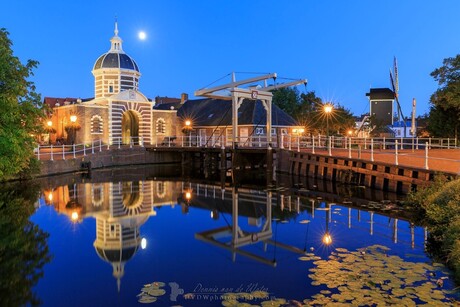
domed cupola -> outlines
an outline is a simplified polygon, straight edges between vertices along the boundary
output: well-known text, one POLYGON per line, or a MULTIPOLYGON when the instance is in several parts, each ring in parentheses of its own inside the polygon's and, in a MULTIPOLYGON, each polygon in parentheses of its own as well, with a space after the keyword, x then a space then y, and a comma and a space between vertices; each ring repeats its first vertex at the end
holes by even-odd
POLYGON ((95 98, 108 97, 125 90, 133 90, 138 91, 138 84, 140 76, 141 75, 137 64, 132 58, 123 51, 122 44, 122 40, 118 35, 118 25, 115 21, 115 34, 111 39, 111 46, 110 50, 99 57, 95 63, 92 72, 95 78, 95 98))

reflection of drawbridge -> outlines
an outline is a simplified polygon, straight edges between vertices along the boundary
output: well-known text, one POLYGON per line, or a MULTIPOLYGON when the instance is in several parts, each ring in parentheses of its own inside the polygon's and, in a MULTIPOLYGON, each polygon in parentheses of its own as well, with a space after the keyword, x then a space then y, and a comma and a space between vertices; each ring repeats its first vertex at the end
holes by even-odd
POLYGON ((237 260, 235 255, 239 254, 254 260, 274 267, 277 265, 276 260, 276 253, 272 260, 241 248, 248 246, 262 243, 266 253, 268 245, 273 245, 275 253, 277 247, 283 248, 294 253, 305 254, 305 250, 286 244, 272 240, 273 233, 272 230, 272 193, 267 190, 266 201, 265 222, 259 231, 245 231, 240 228, 238 217, 238 191, 236 187, 232 187, 232 225, 222 227, 215 229, 202 232, 195 234, 195 238, 205 242, 227 250, 231 252, 233 261, 237 260))

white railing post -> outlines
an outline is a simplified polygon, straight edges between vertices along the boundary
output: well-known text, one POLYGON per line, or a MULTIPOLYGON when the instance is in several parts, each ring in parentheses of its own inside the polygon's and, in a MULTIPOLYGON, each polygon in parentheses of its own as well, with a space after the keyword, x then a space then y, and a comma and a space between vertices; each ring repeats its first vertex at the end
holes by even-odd
POLYGON ((85 157, 86 155, 86 148, 85 143, 82 144, 83 148, 83 153, 85 157))
POLYGON ((76 158, 75 145, 76 144, 72 144, 73 150, 73 158, 75 159, 76 158))
POLYGON ((184 136, 181 136, 181 146, 184 147, 184 136))
POLYGON ((65 159, 65 146, 63 143, 62 148, 62 155, 64 161, 65 159))
POLYGON ((133 148, 133 137, 130 137, 130 148, 133 148))
POLYGON ((364 150, 368 149, 367 148, 367 137, 365 137, 364 140, 364 150))
POLYGON ((280 148, 283 149, 284 147, 284 136, 285 135, 281 134, 280 139, 280 148))
POLYGON ((370 158, 373 163, 374 159, 374 145, 373 138, 371 138, 370 148, 371 150, 371 156, 370 158))
POLYGON ((403 146, 404 141, 402 136, 400 139, 401 139, 401 145, 400 143, 401 147, 400 149, 403 150, 404 149, 403 146))
POLYGON ((102 139, 100 139, 99 142, 99 152, 103 151, 102 150, 102 139))
POLYGON ((348 153, 348 158, 350 158, 351 160, 352 154, 352 139, 351 137, 347 140, 349 140, 348 153))
POLYGON ((431 136, 428 141, 429 145, 428 148, 431 149, 431 136))
POLYGON ((331 156, 332 156, 332 150, 331 152, 332 148, 332 143, 331 145, 332 138, 333 137, 329 136, 328 143, 328 155, 331 156))
POLYGON ((118 139, 118 149, 120 149, 121 145, 121 139, 118 139))
POLYGON ((383 144, 382 149, 385 150, 386 148, 386 139, 387 138, 383 137, 383 144))
POLYGON ((289 150, 293 149, 291 148, 292 144, 291 145, 292 141, 292 137, 293 136, 289 135, 289 150))
POLYGON ((399 165, 398 158, 398 142, 395 138, 395 165, 399 165))
POLYGON ((447 149, 450 149, 450 138, 447 138, 447 149))
POLYGON ((425 145, 425 169, 429 170, 427 169, 429 169, 428 164, 428 142, 426 142, 425 145))
POLYGON ((37 159, 40 160, 40 146, 38 143, 37 148, 37 159))
POLYGON ((50 151, 51 149, 50 154, 50 160, 53 161, 53 146, 51 143, 50 151))
POLYGON ((315 154, 315 138, 316 137, 312 136, 312 153, 315 154))
POLYGON ((420 149, 419 148, 419 139, 420 138, 416 137, 416 150, 420 149))
POLYGON ((94 154, 94 140, 92 140, 92 152, 90 153, 94 154))
POLYGON ((300 138, 301 137, 297 136, 297 152, 300 152, 300 138))

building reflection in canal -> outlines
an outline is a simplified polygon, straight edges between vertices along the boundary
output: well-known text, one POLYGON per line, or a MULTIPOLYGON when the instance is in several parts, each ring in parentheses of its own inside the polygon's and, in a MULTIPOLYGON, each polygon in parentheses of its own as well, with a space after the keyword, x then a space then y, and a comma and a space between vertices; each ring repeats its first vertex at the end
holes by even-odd
MULTIPOLYGON (((140 228, 151 216, 155 217, 162 206, 180 206, 182 214, 188 214, 190 207, 209 210, 211 219, 225 218, 226 226, 200 231, 195 234, 195 238, 230 252, 234 262, 238 255, 272 266, 277 266, 276 255, 266 253, 268 245, 285 250, 293 254, 303 254, 307 252, 307 246, 298 246, 278 241, 272 225, 292 219, 305 210, 312 218, 325 219, 325 228, 321 235, 320 241, 326 246, 333 244, 334 234, 329 226, 339 221, 334 219, 333 213, 340 213, 333 208, 341 206, 347 215, 347 228, 353 228, 353 218, 361 222, 363 212, 367 212, 370 236, 375 234, 374 210, 363 211, 352 203, 340 204, 328 200, 326 196, 299 190, 294 191, 280 190, 262 190, 215 184, 203 184, 191 182, 141 180, 136 181, 89 183, 77 183, 44 190, 43 195, 46 204, 53 206, 58 213, 66 215, 75 223, 92 216, 96 221, 96 237, 93 244, 96 252, 101 259, 111 264, 113 269, 113 276, 117 282, 118 292, 125 269, 125 264, 135 255, 139 248, 145 248, 149 243, 141 237, 140 228), (262 247, 261 252, 256 252, 244 248, 259 243, 262 247), (242 219, 247 219, 245 226, 241 225, 242 219), (226 220, 226 215, 232 215, 231 219, 226 220)), ((391 229, 378 235, 392 234, 393 242, 398 243, 398 217, 389 216, 389 224, 378 226, 391 229)), ((409 223, 412 249, 415 244, 413 223, 409 223)))
POLYGON ((67 185, 43 192, 46 203, 53 206, 57 212, 67 215, 74 223, 88 217, 96 218, 96 238, 93 245, 99 257, 113 266, 113 275, 117 282, 118 289, 120 289, 121 280, 124 274, 125 265, 136 253, 138 249, 147 246, 146 238, 141 238, 140 228, 150 217, 157 215, 156 208, 163 206, 174 206, 177 202, 177 198, 181 190, 181 183, 176 182, 150 181, 131 181, 125 182, 86 183, 67 185))

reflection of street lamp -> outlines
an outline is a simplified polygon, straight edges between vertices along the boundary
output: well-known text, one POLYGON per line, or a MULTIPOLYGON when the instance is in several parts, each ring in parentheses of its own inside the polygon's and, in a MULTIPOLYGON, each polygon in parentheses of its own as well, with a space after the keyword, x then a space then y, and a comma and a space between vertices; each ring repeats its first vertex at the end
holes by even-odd
POLYGON ((329 219, 331 207, 332 206, 328 205, 328 209, 324 212, 326 212, 326 231, 322 238, 322 240, 323 244, 328 245, 332 244, 332 238, 330 233, 329 232, 329 219))
POLYGON ((77 116, 75 115, 71 115, 70 118, 71 123, 75 124, 77 120, 77 116))

